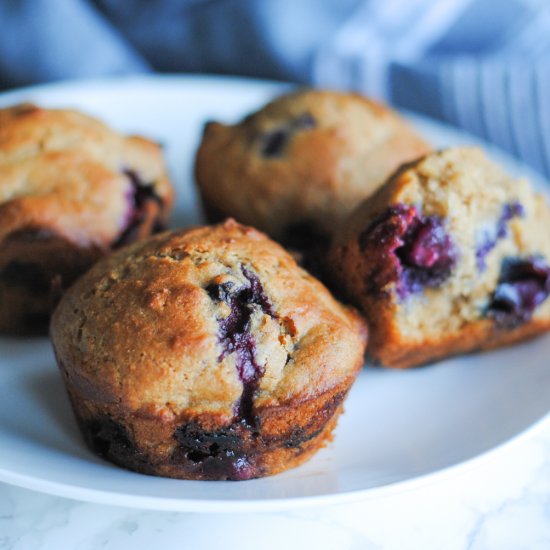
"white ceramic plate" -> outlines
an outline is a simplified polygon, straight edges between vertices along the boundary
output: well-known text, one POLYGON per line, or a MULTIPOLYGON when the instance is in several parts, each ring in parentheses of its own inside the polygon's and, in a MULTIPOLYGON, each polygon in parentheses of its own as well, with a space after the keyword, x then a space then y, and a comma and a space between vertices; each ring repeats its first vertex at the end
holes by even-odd
MULTIPOLYGON (((513 439, 537 422, 539 426, 550 421, 550 336, 503 351, 452 359, 429 367, 401 372, 366 367, 352 390, 332 444, 318 453, 310 462, 298 468, 270 478, 240 482, 205 482, 170 480, 142 475, 120 469, 98 458, 86 449, 79 435, 47 340, 0 339, 0 480, 41 491, 84 500, 155 509, 222 512, 270 510, 382 496, 460 471, 464 464, 476 465, 487 452, 513 439)), ((179 198, 172 225, 187 225, 200 220, 192 184, 192 160, 204 120, 212 119, 234 120, 282 90, 280 85, 241 79, 181 77, 152 77, 47 86, 0 95, 0 105, 28 99, 49 106, 73 106, 97 115, 124 132, 141 132, 165 143, 179 198)), ((410 117, 415 125, 437 146, 476 141, 462 133, 418 117, 410 117)), ((496 151, 492 153, 514 173, 529 171, 496 151)))

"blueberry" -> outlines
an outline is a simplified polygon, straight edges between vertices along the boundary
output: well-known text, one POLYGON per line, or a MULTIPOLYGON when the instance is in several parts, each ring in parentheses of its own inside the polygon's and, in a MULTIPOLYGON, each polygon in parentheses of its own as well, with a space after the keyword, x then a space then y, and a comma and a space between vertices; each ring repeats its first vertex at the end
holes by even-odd
POLYGON ((123 425, 108 416, 99 416, 90 421, 86 425, 86 431, 92 449, 99 455, 105 458, 115 458, 129 456, 138 456, 139 452, 132 441, 128 432, 123 425))
POLYGON ((261 154, 267 157, 273 157, 280 156, 289 139, 289 130, 285 128, 281 128, 265 134, 262 138, 261 154))
POLYGON ((491 297, 487 310, 487 315, 493 319, 497 325, 503 328, 513 328, 530 319, 535 309, 544 302, 550 293, 550 269, 543 259, 538 257, 526 258, 528 259, 514 258, 507 258, 503 262, 497 287, 491 297))
POLYGON ((238 287, 232 283, 212 284, 205 288, 212 300, 226 302, 230 308, 229 316, 218 320, 218 336, 222 349, 220 360, 232 353, 236 353, 236 367, 240 378, 243 383, 243 392, 239 406, 239 413, 242 417, 252 421, 252 406, 253 396, 263 372, 263 367, 257 364, 255 357, 256 347, 255 339, 250 330, 250 319, 254 310, 257 306, 266 314, 274 317, 273 308, 257 275, 242 265, 241 270, 248 284, 242 287, 238 287))
POLYGON ((280 126, 268 132, 261 135, 261 145, 260 149, 263 156, 268 157, 280 157, 291 138, 296 132, 301 131, 310 130, 316 126, 316 120, 308 113, 304 113, 286 122, 280 126))
POLYGON ((442 219, 435 216, 421 216, 416 207, 402 204, 391 207, 368 227, 359 237, 359 245, 364 254, 368 255, 370 262, 376 267, 369 277, 368 291, 375 294, 382 292, 386 285, 393 282, 397 283, 396 289, 399 296, 404 299, 408 294, 418 292, 427 287, 434 288, 442 284, 450 275, 457 259, 456 250, 451 238, 446 231, 442 219))
POLYGON ((479 270, 483 271, 486 267, 485 259, 487 255, 496 245, 498 241, 506 237, 508 233, 508 222, 516 217, 523 217, 525 213, 523 206, 518 202, 512 202, 504 205, 501 215, 498 220, 496 225, 494 234, 490 235, 484 234, 483 241, 477 248, 476 253, 477 265, 479 270))
MULTIPOLYGON (((145 219, 149 203, 155 203, 161 208, 164 201, 155 193, 153 184, 144 183, 135 171, 127 169, 122 172, 130 179, 132 190, 129 199, 131 203, 129 218, 124 229, 116 241, 111 245, 115 248, 129 244, 135 241, 139 234, 139 230, 145 219)), ((153 232, 157 232, 165 229, 158 218, 153 224, 153 232)))
POLYGON ((232 282, 228 282, 221 284, 212 284, 206 287, 206 290, 212 300, 219 301, 229 302, 232 289, 234 285, 232 282))
POLYGON ((222 478, 237 480, 249 479, 257 476, 257 469, 252 466, 249 459, 243 451, 243 438, 247 436, 243 433, 244 425, 236 424, 218 430, 209 432, 205 431, 196 423, 187 423, 176 430, 174 436, 180 447, 179 451, 183 453, 187 459, 194 463, 209 477, 221 479, 222 478))

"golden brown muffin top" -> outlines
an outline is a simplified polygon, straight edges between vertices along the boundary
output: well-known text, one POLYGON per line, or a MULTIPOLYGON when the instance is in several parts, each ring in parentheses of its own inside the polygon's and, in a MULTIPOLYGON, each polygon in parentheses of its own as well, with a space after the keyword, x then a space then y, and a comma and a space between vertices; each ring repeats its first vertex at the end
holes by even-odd
POLYGON ((117 402, 128 411, 149 414, 198 416, 206 413, 230 423, 246 399, 254 409, 299 401, 318 395, 343 382, 351 383, 362 364, 367 330, 357 313, 339 304, 321 284, 298 266, 290 255, 260 232, 229 220, 220 225, 165 233, 128 247, 99 262, 66 293, 54 314, 51 329, 55 349, 61 367, 80 392, 95 400, 117 402))
POLYGON ((137 136, 122 136, 97 120, 73 110, 47 109, 30 104, 23 104, 0 110, 0 239, 19 231, 34 231, 44 228, 82 246, 107 247, 121 235, 131 218, 136 187, 147 188, 167 206, 172 203, 172 193, 160 147, 151 141, 137 136))
POLYGON ((431 149, 394 110, 357 94, 317 90, 300 90, 277 98, 236 125, 226 125, 215 122, 206 125, 202 143, 197 154, 196 172, 197 182, 208 205, 261 229, 280 240, 288 228, 298 224, 308 224, 321 233, 332 234, 337 226, 361 200, 368 196, 403 162, 413 160, 431 149))

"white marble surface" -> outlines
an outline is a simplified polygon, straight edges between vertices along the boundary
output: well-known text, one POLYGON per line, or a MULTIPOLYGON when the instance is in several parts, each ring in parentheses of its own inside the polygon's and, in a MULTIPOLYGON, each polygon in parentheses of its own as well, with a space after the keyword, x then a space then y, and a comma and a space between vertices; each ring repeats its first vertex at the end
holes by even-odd
POLYGON ((80 502, 38 493, 0 483, 0 550, 126 549, 139 550, 169 544, 168 548, 244 550, 292 548, 339 549, 385 549, 506 550, 510 549, 546 550, 550 549, 550 418, 543 425, 528 437, 503 448, 471 468, 467 468, 450 478, 437 481, 409 491, 377 499, 343 505, 275 513, 253 514, 201 514, 146 511, 80 502))

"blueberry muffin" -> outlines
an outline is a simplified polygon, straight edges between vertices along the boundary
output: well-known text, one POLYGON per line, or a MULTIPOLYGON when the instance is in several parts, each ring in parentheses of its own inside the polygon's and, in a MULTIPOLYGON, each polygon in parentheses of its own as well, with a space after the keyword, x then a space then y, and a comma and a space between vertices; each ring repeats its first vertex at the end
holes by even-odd
POLYGON ((550 325, 550 210, 544 199, 533 192, 527 181, 511 179, 476 148, 453 148, 431 154, 402 168, 372 197, 357 208, 332 244, 328 264, 340 286, 365 313, 370 327, 369 352, 373 359, 385 365, 396 367, 409 367, 454 354, 508 345, 548 330, 550 325))
POLYGON ((300 249, 323 242, 362 200, 370 194, 403 162, 415 159, 430 150, 428 144, 413 131, 401 117, 389 108, 356 94, 314 90, 301 90, 278 98, 235 125, 226 125, 216 122, 207 123, 196 159, 195 172, 198 187, 208 219, 215 222, 230 216, 264 231, 284 244, 300 249))
POLYGON ((45 331, 49 317, 52 282, 58 292, 69 284, 95 261, 112 249, 147 235, 163 226, 172 202, 172 192, 162 155, 158 145, 143 138, 121 136, 98 121, 75 111, 46 109, 29 104, 0 109, 0 304, 0 333, 24 333, 45 331))
POLYGON ((248 479, 277 473, 302 463, 329 440, 346 395, 362 365, 367 330, 358 314, 340 305, 318 281, 296 265, 292 257, 263 234, 229 220, 222 225, 164 233, 133 245, 99 262, 66 292, 52 318, 51 333, 57 359, 83 436, 92 451, 119 465, 142 473, 186 479, 248 479))

